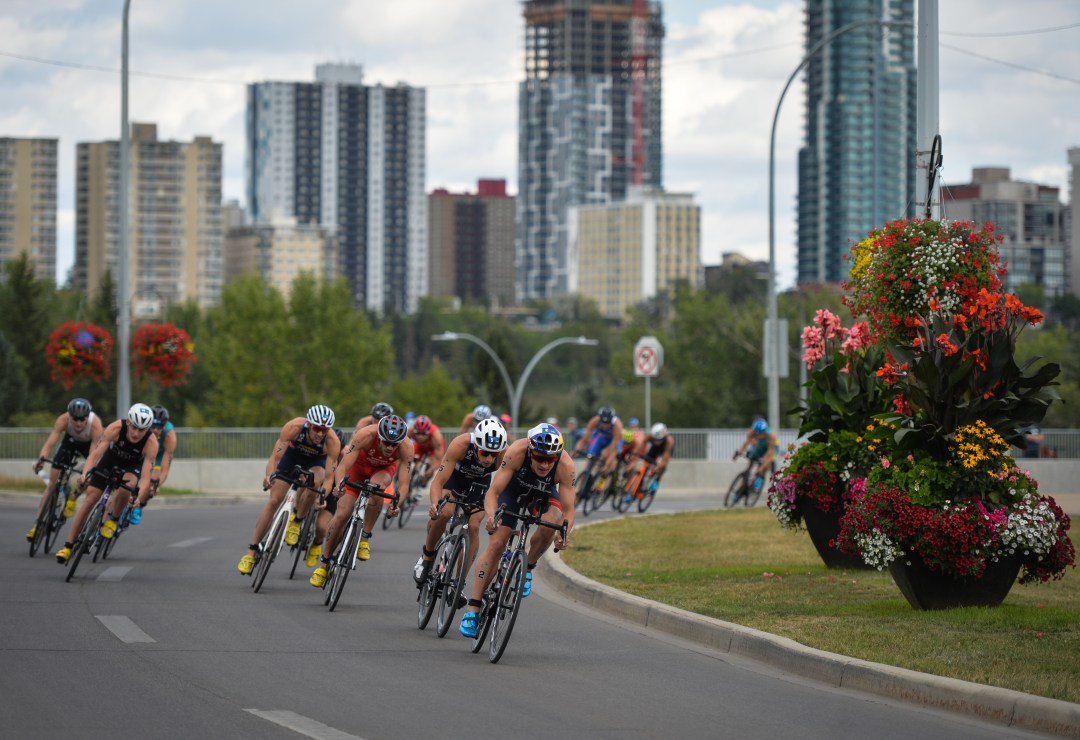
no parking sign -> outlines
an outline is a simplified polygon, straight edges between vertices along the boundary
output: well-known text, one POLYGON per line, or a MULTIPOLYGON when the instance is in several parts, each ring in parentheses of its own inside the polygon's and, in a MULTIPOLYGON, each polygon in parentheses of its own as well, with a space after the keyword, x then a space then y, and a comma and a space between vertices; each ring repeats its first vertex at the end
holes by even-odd
POLYGON ((634 348, 634 367, 635 375, 641 377, 657 377, 663 362, 663 348, 655 336, 644 336, 639 339, 634 348))

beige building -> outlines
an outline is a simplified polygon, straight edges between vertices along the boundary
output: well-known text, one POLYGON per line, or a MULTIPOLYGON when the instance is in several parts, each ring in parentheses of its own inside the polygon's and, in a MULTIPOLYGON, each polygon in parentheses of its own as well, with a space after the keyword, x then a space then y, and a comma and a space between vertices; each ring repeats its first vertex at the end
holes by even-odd
MULTIPOLYGON (((158 141, 156 124, 132 124, 130 180, 130 269, 134 318, 156 318, 169 304, 193 300, 202 308, 218 303, 222 281, 222 145, 206 137, 196 137, 192 142, 158 141)), ((116 280, 119 239, 119 141, 77 144, 76 156, 75 285, 91 296, 97 292, 107 268, 116 280)))
POLYGON ((337 244, 328 229, 315 224, 297 224, 295 218, 280 217, 270 224, 237 226, 228 230, 225 241, 225 281, 228 282, 246 274, 257 273, 269 284, 288 297, 294 280, 301 272, 308 272, 321 279, 332 279, 336 273, 334 261, 337 244))
POLYGON ((649 190, 632 190, 627 201, 601 205, 578 206, 571 208, 568 222, 570 245, 570 291, 595 300, 602 314, 611 318, 623 318, 628 308, 663 291, 673 291, 677 283, 684 282, 692 288, 700 287, 701 280, 700 247, 700 207, 694 204, 692 195, 649 190))
POLYGON ((0 262, 6 262, 20 253, 28 253, 37 278, 55 281, 57 234, 57 139, 0 137, 0 262))
POLYGON ((514 300, 514 255, 516 198, 507 194, 505 179, 480 179, 476 193, 451 193, 444 189, 437 189, 428 196, 428 293, 433 296, 452 296, 464 301, 480 302, 492 308, 512 304, 514 300))

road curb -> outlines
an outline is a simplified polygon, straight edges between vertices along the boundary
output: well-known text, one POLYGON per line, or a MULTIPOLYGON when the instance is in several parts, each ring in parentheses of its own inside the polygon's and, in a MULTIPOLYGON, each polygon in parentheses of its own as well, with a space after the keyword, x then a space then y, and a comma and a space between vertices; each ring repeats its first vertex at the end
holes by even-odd
POLYGON ((699 644, 706 647, 761 662, 784 671, 836 687, 854 690, 974 716, 1006 725, 1068 737, 1080 738, 1080 704, 1034 696, 1021 692, 952 679, 852 658, 808 647, 790 639, 683 610, 626 593, 587 578, 572 569, 559 557, 550 553, 538 562, 538 573, 547 585, 566 598, 644 628, 699 644))

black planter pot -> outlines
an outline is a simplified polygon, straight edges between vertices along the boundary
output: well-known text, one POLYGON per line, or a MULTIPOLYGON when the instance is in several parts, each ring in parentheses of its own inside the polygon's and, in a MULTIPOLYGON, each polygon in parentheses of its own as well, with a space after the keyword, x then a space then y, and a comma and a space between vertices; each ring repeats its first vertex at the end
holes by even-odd
POLYGON ((982 578, 958 578, 929 569, 917 554, 908 552, 906 557, 899 558, 891 562, 888 569, 894 581, 912 607, 921 610, 937 610, 961 607, 982 606, 997 606, 1004 600, 1016 579, 1022 564, 1019 556, 1009 556, 996 562, 988 562, 982 578))
POLYGON ((844 513, 843 509, 831 512, 820 509, 813 500, 804 498, 800 500, 799 506, 804 525, 817 552, 828 568, 852 570, 865 570, 872 569, 858 556, 849 555, 828 544, 838 536, 840 529, 840 520, 844 513))

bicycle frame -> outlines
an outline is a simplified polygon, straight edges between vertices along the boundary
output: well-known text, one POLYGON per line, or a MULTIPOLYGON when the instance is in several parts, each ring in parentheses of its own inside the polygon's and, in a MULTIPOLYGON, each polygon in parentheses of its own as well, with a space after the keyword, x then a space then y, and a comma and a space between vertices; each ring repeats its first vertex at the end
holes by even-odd
POLYGON ((328 574, 323 586, 328 592, 324 603, 332 611, 336 608, 346 580, 350 571, 355 569, 357 560, 357 549, 362 531, 362 527, 368 501, 371 496, 378 496, 395 504, 399 501, 399 494, 387 494, 378 486, 367 481, 358 482, 345 478, 342 485, 358 491, 357 499, 336 552, 332 557, 328 574))
POLYGON ((290 476, 275 472, 270 478, 271 482, 278 479, 286 481, 290 484, 283 500, 276 511, 255 555, 256 562, 252 572, 255 576, 252 583, 255 593, 259 593, 270 567, 284 545, 285 533, 289 523, 296 510, 296 502, 300 491, 306 489, 316 491, 321 490, 310 484, 311 473, 297 466, 292 469, 290 476))
POLYGON ((100 529, 111 498, 112 492, 118 488, 123 488, 137 495, 137 488, 123 482, 123 471, 113 470, 109 474, 107 483, 100 497, 88 514, 80 531, 73 542, 72 553, 69 560, 69 569, 65 580, 70 582, 83 556, 95 547, 100 548, 100 543, 103 539, 100 533, 100 529))
POLYGON ((43 543, 45 554, 49 552, 65 520, 63 513, 68 487, 69 480, 72 473, 82 473, 81 469, 76 469, 77 463, 58 462, 54 459, 43 458, 41 462, 55 465, 60 471, 56 481, 38 512, 35 535, 29 546, 31 558, 43 543))

